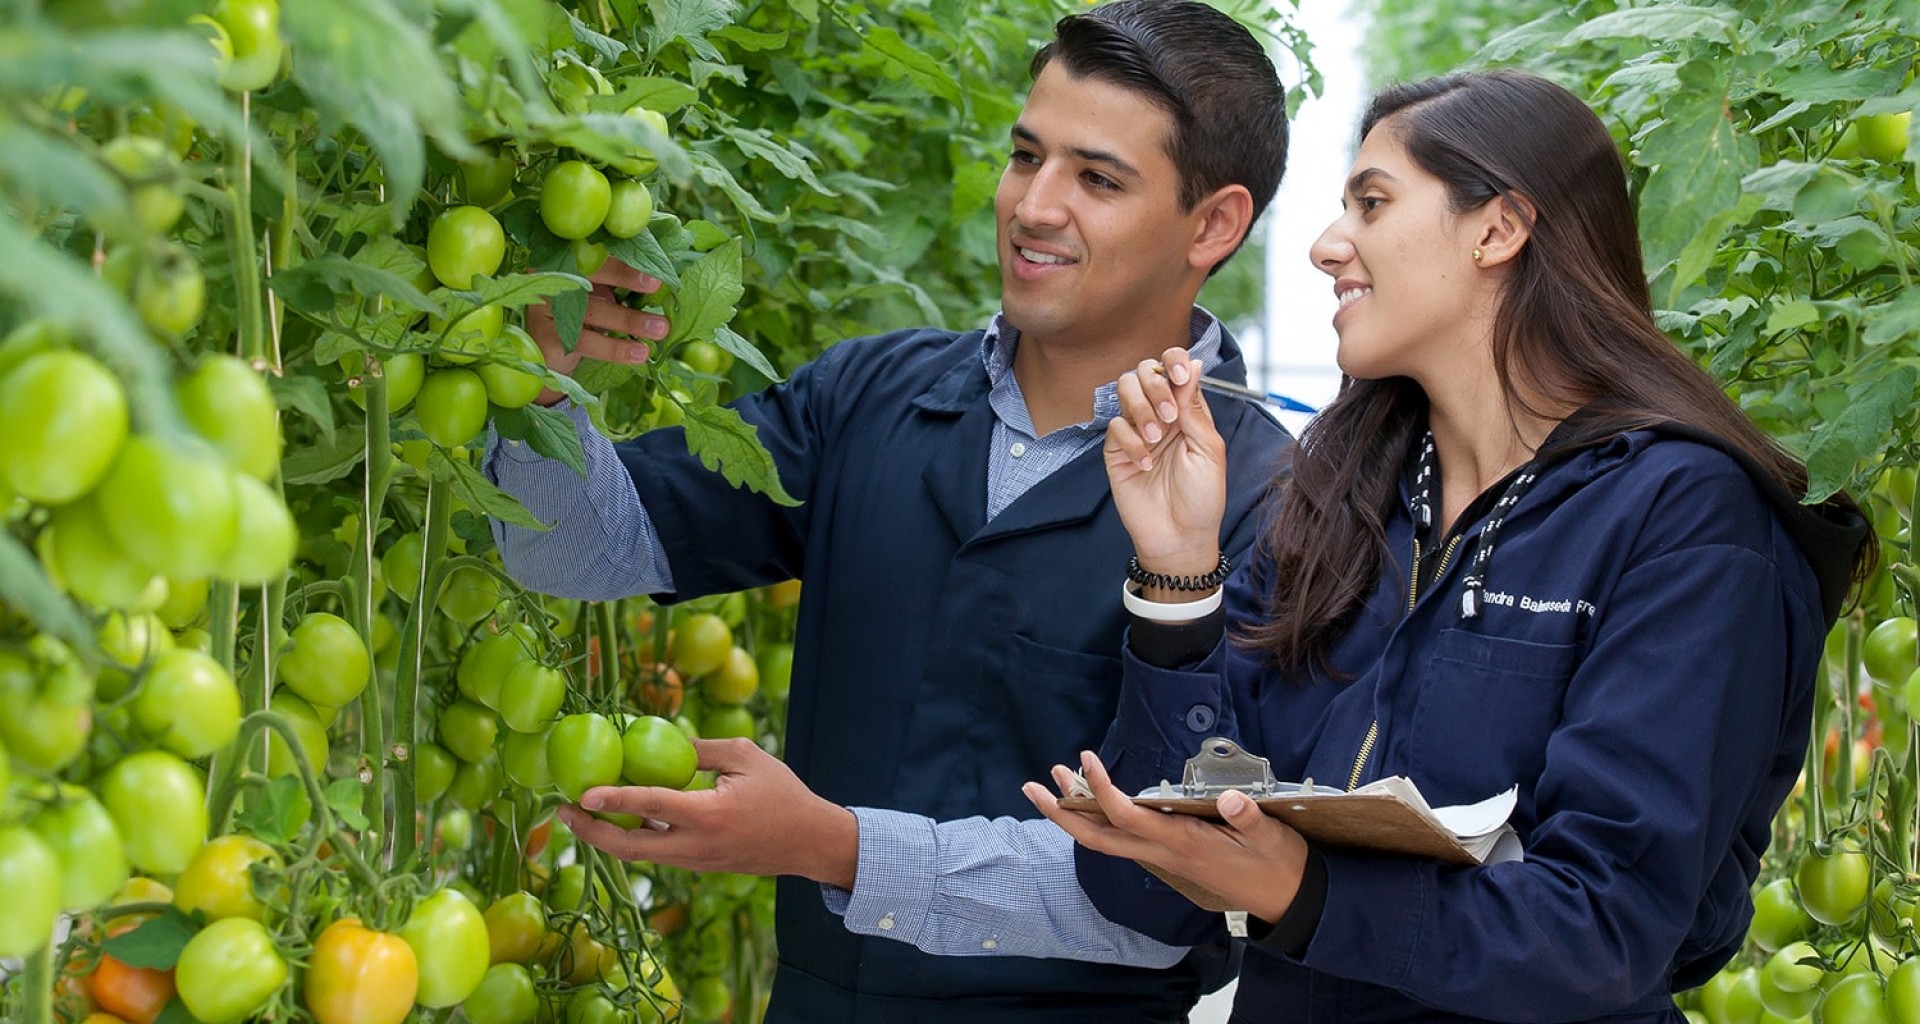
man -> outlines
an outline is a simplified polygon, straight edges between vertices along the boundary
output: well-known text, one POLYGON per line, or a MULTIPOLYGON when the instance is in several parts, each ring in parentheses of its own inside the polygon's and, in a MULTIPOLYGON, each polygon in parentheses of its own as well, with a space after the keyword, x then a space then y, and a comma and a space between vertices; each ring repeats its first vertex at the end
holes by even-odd
MULTIPOLYGON (((588 599, 649 592, 664 602, 800 577, 802 586, 784 768, 744 742, 702 744, 703 765, 722 773, 714 791, 593 790, 587 803, 639 809, 663 831, 626 831, 568 811, 580 838, 625 856, 702 869, 783 875, 776 914, 779 957, 770 1021, 1181 1021, 1201 993, 1224 981, 1224 950, 1179 951, 1108 925, 1104 964, 1032 959, 943 959, 850 933, 954 925, 931 900, 933 887, 995 864, 1017 871, 1026 840, 982 818, 1033 818, 1019 785, 1101 739, 1114 713, 1125 619, 1119 587, 1130 544, 1112 505, 1099 452, 1120 376, 1184 341, 1210 374, 1245 379, 1235 342, 1194 300, 1207 276, 1235 251, 1276 190, 1286 155, 1284 92, 1258 42, 1224 15, 1190 0, 1120 0, 1062 20, 1040 54, 995 203, 1004 308, 984 331, 909 330, 837 344, 786 382, 735 404, 771 452, 796 509, 730 487, 687 455, 677 430, 657 430, 615 448, 572 412, 590 452, 587 481, 512 444, 489 453, 496 480, 556 529, 540 535, 495 524, 507 568, 533 588, 588 599)), ((1237 558, 1252 544, 1255 510, 1289 438, 1256 407, 1226 399, 1213 405, 1231 458, 1224 550, 1237 558)), ((609 287, 658 287, 629 267, 603 269, 577 353, 562 355, 548 319, 532 319, 552 367, 567 371, 582 357, 637 361, 665 323, 612 302, 609 287)), ((1078 890, 1047 895, 1070 913, 1092 913, 1078 890)), ((1211 729, 1200 707, 1186 727, 1211 729)), ((983 949, 1021 938, 982 936, 983 949)))

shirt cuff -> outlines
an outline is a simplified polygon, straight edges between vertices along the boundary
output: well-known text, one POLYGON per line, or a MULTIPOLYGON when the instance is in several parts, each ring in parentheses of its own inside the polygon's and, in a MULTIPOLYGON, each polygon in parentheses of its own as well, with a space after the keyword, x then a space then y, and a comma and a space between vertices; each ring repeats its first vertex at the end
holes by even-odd
MULTIPOLYGON (((854 889, 846 895, 839 911, 847 928, 855 933, 915 943, 924 928, 937 885, 937 855, 933 821, 922 816, 880 809, 852 807, 858 826, 858 862, 854 889)), ((823 885, 823 897, 831 911, 843 890, 823 885)))
POLYGON ((1279 920, 1270 925, 1259 919, 1250 917, 1247 923, 1247 938, 1254 945, 1296 960, 1304 954, 1316 931, 1324 912, 1327 895, 1327 869, 1323 858, 1317 850, 1309 849, 1300 884, 1292 903, 1279 920))

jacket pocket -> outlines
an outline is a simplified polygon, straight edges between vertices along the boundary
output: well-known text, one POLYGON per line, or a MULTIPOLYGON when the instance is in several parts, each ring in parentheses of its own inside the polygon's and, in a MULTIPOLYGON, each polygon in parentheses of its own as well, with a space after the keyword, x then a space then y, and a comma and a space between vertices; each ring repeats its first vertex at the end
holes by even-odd
POLYGON ((1011 643, 1006 671, 999 681, 1002 720, 1014 730, 1025 750, 1047 751, 1050 758, 1072 762, 1080 749, 1098 749, 1116 712, 1121 676, 1120 658, 1049 646, 1016 634, 1009 634, 1011 643))
POLYGON ((1547 740, 1560 720, 1564 694, 1577 661, 1577 648, 1570 644, 1545 644, 1451 629, 1440 633, 1418 681, 1418 695, 1408 728, 1407 758, 1411 776, 1434 806, 1476 801, 1503 791, 1519 782, 1524 787, 1542 771, 1547 740))

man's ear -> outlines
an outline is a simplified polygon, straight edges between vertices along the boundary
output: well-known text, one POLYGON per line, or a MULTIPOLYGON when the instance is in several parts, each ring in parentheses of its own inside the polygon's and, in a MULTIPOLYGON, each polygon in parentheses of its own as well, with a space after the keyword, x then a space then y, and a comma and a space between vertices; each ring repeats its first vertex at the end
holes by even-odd
POLYGON ((1233 253, 1250 228, 1253 218, 1253 202, 1249 190, 1241 185, 1236 184, 1223 187, 1199 202, 1194 208, 1195 230, 1189 253, 1189 265, 1206 272, 1233 253))
POLYGON ((1516 193, 1509 193, 1488 202, 1474 215, 1477 219, 1475 242, 1477 254, 1476 265, 1483 268, 1501 265, 1516 258, 1529 238, 1536 211, 1534 204, 1525 197, 1516 193))

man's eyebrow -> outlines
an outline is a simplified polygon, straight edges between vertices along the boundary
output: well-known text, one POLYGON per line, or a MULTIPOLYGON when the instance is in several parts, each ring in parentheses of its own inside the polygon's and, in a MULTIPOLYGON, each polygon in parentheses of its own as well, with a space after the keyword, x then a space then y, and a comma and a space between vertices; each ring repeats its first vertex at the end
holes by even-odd
MULTIPOLYGON (((1137 179, 1143 176, 1138 168, 1116 154, 1108 151, 1074 147, 1069 147, 1068 152, 1074 157, 1083 161, 1108 165, 1122 175, 1137 179)), ((1017 123, 1011 128, 1011 134, 1016 140, 1037 146, 1042 145, 1039 137, 1021 124, 1017 123)))

